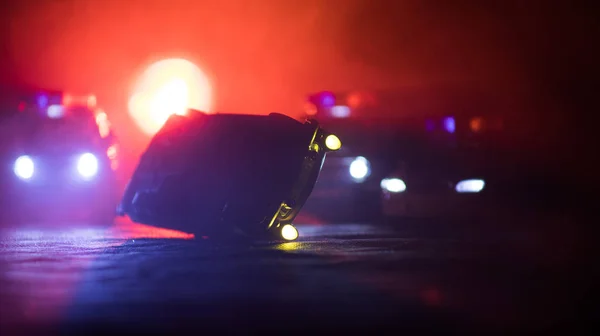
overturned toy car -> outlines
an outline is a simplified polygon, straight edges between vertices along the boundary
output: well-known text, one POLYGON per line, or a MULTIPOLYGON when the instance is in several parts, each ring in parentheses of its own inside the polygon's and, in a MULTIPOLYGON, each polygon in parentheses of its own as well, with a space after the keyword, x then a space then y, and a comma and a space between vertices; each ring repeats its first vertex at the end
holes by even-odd
POLYGON ((299 235, 292 223, 309 196, 316 182, 327 152, 337 150, 342 146, 338 137, 325 131, 313 119, 302 123, 284 115, 275 113, 268 115, 212 114, 191 111, 187 116, 173 115, 154 137, 139 163, 126 189, 118 211, 121 216, 127 215, 135 222, 175 229, 211 237, 233 237, 239 235, 256 239, 276 239, 295 240, 299 235))

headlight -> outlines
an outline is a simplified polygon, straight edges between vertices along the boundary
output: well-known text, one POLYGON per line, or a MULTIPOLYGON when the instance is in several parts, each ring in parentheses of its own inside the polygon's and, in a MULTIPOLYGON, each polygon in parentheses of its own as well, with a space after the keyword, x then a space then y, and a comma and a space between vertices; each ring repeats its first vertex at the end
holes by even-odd
POLYGON ((469 180, 464 180, 459 182, 456 186, 455 188, 456 192, 461 193, 477 193, 484 189, 485 183, 483 180, 479 179, 467 179, 469 180))
POLYGON ((299 234, 297 230, 294 226, 287 224, 282 227, 281 232, 282 237, 286 240, 291 241, 292 241, 298 238, 299 234))
POLYGON ((392 193, 400 193, 405 191, 406 190, 406 186, 405 182, 401 179, 397 178, 386 178, 381 181, 380 185, 382 189, 383 190, 392 193))
POLYGON ((371 172, 370 163, 366 158, 362 157, 357 157, 351 163, 349 168, 349 172, 352 178, 356 180, 362 180, 369 176, 371 172))
POLYGON ((27 180, 33 177, 34 171, 34 163, 32 159, 28 156, 24 155, 17 158, 14 165, 14 172, 16 176, 22 179, 27 180))
POLYGON ((85 178, 89 178, 93 177, 97 174, 99 166, 96 156, 90 153, 85 153, 80 156, 77 163, 77 170, 80 175, 85 178))
POLYGON ((333 151, 338 150, 340 149, 342 145, 340 139, 336 136, 332 134, 329 134, 325 139, 325 144, 328 149, 333 151))

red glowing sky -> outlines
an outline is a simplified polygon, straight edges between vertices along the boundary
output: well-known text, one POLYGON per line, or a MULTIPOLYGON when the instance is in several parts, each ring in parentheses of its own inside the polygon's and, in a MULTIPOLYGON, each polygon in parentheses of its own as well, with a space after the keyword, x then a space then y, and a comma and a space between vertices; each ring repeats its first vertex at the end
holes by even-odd
POLYGON ((435 6, 419 1, 313 0, 296 1, 258 0, 203 1, 199 0, 63 0, 23 0, 3 3, 1 73, 39 86, 95 92, 122 134, 135 138, 126 110, 127 100, 136 77, 151 62, 164 57, 185 57, 195 62, 210 76, 214 89, 216 110, 251 113, 277 111, 292 114, 299 112, 306 93, 311 91, 427 84, 435 82, 465 82, 478 86, 517 90, 539 77, 546 71, 531 66, 554 55, 543 53, 558 38, 547 28, 548 19, 534 14, 546 5, 524 7, 517 3, 504 6, 465 1, 436 2, 435 6))
POLYGON ((152 60, 165 56, 182 56, 194 59, 212 78, 217 92, 219 104, 225 110, 261 110, 265 108, 289 110, 292 101, 301 99, 301 93, 320 88, 350 88, 356 86, 387 86, 399 83, 408 84, 426 81, 498 76, 506 77, 512 75, 505 64, 515 63, 498 43, 500 31, 484 17, 478 18, 476 14, 467 22, 463 16, 452 17, 415 5, 401 5, 393 19, 383 19, 376 22, 360 15, 365 10, 359 1, 197 1, 181 0, 159 1, 91 1, 24 1, 17 3, 9 22, 9 49, 17 71, 29 81, 55 87, 91 88, 113 96, 116 87, 124 95, 137 72, 152 60))

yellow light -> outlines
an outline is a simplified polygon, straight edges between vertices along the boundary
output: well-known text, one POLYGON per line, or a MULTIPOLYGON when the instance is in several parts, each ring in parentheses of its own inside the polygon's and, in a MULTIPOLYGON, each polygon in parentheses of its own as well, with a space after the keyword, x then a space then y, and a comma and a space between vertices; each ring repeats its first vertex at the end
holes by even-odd
POLYGON ((208 78, 196 65, 187 60, 181 59, 166 59, 157 62, 148 67, 137 81, 135 88, 129 100, 128 106, 130 114, 143 132, 149 135, 154 135, 164 124, 172 114, 185 115, 189 108, 209 113, 211 109, 212 88, 208 78))
POLYGON ((298 238, 299 234, 296 228, 289 224, 287 224, 282 227, 281 232, 282 237, 286 240, 292 241, 298 238))
POLYGON ((303 244, 298 242, 284 242, 286 243, 282 243, 274 247, 276 250, 283 251, 296 251, 300 249, 301 249, 303 244))
POLYGON ((325 140, 325 144, 329 150, 338 150, 340 149, 342 145, 340 139, 336 136, 332 134, 330 135, 328 135, 325 140))

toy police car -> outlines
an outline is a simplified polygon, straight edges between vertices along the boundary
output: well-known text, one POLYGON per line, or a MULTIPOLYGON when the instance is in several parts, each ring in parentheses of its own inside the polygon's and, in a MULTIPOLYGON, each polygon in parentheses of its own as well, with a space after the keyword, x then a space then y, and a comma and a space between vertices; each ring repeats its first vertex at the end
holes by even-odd
MULTIPOLYGON (((396 180, 395 172, 398 168, 398 161, 408 162, 411 168, 418 164, 418 156, 407 157, 400 152, 399 147, 416 148, 419 141, 431 143, 431 148, 443 148, 449 152, 469 141, 469 137, 482 129, 485 120, 477 116, 481 111, 479 104, 485 96, 474 99, 474 95, 464 96, 462 91, 442 88, 413 89, 386 91, 321 92, 310 96, 306 106, 305 113, 316 118, 326 128, 344 138, 344 148, 329 157, 323 168, 320 178, 311 197, 307 203, 307 209, 327 217, 336 214, 333 219, 366 221, 377 221, 381 213, 381 181, 391 179, 393 186, 396 180), (474 132, 464 130, 468 125, 474 132)), ((423 149, 419 154, 427 157, 429 149, 423 149)))
POLYGON ((451 219, 473 219, 494 213, 494 203, 487 193, 486 186, 487 179, 481 174, 455 171, 449 164, 440 162, 433 166, 425 167, 407 164, 402 164, 398 170, 381 180, 382 210, 385 219, 389 222, 394 222, 398 220, 421 219, 434 219, 438 218, 451 219))
MULTIPOLYGON (((344 148, 328 158, 312 196, 306 207, 320 216, 331 220, 354 221, 377 221, 381 215, 380 191, 380 181, 391 173, 395 168, 396 159, 397 135, 406 131, 426 133, 425 116, 430 117, 441 125, 445 109, 449 106, 441 103, 433 104, 427 95, 415 90, 403 91, 377 91, 321 92, 310 96, 306 108, 306 114, 315 117, 326 128, 340 135, 344 140, 344 148)), ((444 130, 426 135, 449 143, 455 140, 451 132, 444 130)))
POLYGON ((275 239, 296 240, 299 231, 291 224, 309 196, 318 177, 326 153, 341 148, 341 143, 337 136, 326 132, 314 121, 299 122, 284 115, 273 113, 267 116, 257 115, 209 114, 193 111, 187 116, 173 115, 154 137, 141 159, 126 189, 118 211, 120 215, 127 215, 135 222, 171 228, 210 237, 224 238, 241 236, 256 239, 275 239))
POLYGON ((387 175, 393 167, 389 159, 388 150, 392 143, 391 136, 394 131, 389 120, 380 119, 374 114, 360 114, 356 112, 364 112, 356 107, 356 98, 350 93, 341 93, 321 92, 310 96, 307 103, 305 112, 307 116, 317 119, 321 125, 344 139, 344 147, 338 151, 329 156, 323 167, 320 177, 306 206, 307 211, 321 218, 331 221, 358 221, 371 220, 378 217, 380 211, 379 186, 379 181, 387 175))
POLYGON ((5 215, 9 213, 12 220, 36 220, 50 218, 54 216, 85 219, 104 224, 111 223, 116 215, 118 195, 116 172, 118 161, 118 146, 111 131, 106 114, 96 106, 96 98, 92 96, 74 96, 58 92, 42 92, 20 91, 3 97, 5 106, 3 121, 2 171, 1 176, 3 181, 2 200, 5 215))
POLYGON ((488 144, 484 146, 480 138, 475 141, 462 140, 451 144, 444 142, 437 142, 423 134, 411 133, 398 136, 395 158, 398 159, 394 170, 380 181, 383 216, 391 223, 399 220, 418 219, 470 220, 493 216, 497 216, 499 212, 506 211, 498 200, 511 200, 514 196, 500 194, 507 183, 513 183, 515 178, 508 173, 507 158, 502 156, 488 144))

